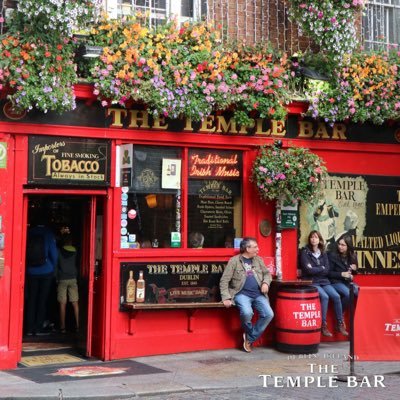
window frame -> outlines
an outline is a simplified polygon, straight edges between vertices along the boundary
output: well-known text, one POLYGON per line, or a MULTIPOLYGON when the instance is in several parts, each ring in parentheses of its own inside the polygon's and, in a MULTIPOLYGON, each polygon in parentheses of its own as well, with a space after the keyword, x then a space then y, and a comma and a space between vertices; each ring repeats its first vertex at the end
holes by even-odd
MULTIPOLYGON (((180 225, 181 247, 161 247, 153 254, 156 258, 163 253, 180 254, 194 252, 192 248, 189 244, 189 224, 188 217, 190 176, 189 175, 189 154, 191 150, 198 149, 209 150, 210 152, 227 151, 241 153, 241 176, 237 180, 240 185, 240 207, 233 211, 232 219, 232 224, 240 227, 241 232, 237 233, 243 234, 245 227, 245 188, 246 186, 244 170, 244 162, 248 149, 241 147, 239 148, 235 146, 231 148, 210 147, 202 145, 197 145, 190 143, 172 145, 172 147, 181 149, 181 186, 180 190, 181 202, 180 225), (240 220, 235 224, 235 217, 239 216, 240 220)), ((201 249, 201 253, 212 254, 212 253, 221 254, 230 254, 237 250, 233 247, 205 247, 201 249)), ((126 256, 132 253, 154 251, 154 248, 150 249, 142 248, 122 248, 119 241, 115 241, 118 243, 116 251, 122 255, 126 256)), ((135 142, 123 141, 118 145, 131 144, 135 149, 135 146, 143 146, 171 147, 168 144, 150 143, 143 144, 135 142)), ((116 220, 118 221, 121 214, 121 201, 115 209, 116 220)), ((122 197, 122 182, 121 185, 116 187, 122 197)), ((117 223, 118 237, 121 227, 117 223)), ((194 250, 198 254, 199 249, 194 250)), ((218 178, 213 179, 218 180, 218 178)))
POLYGON ((143 6, 137 5, 135 0, 104 0, 104 7, 112 19, 118 19, 133 14, 136 8, 143 11, 143 9, 150 8, 149 26, 155 26, 154 21, 159 20, 167 19, 172 16, 176 16, 180 24, 186 21, 195 21, 207 15, 207 2, 203 0, 191 0, 193 3, 193 18, 181 15, 182 0, 175 1, 169 0, 165 0, 165 9, 162 8, 154 9, 151 4, 156 0, 147 0, 148 5, 143 6), (164 18, 159 18, 163 16, 163 10, 165 14, 164 18))
POLYGON ((400 17, 400 0, 374 0, 366 2, 366 9, 362 21, 362 34, 364 46, 367 50, 388 50, 392 48, 400 46, 400 32, 399 23, 396 24, 399 18, 395 18, 397 13, 400 17), (378 16, 378 10, 381 14, 378 16), (397 43, 392 39, 396 40, 397 37, 397 43))

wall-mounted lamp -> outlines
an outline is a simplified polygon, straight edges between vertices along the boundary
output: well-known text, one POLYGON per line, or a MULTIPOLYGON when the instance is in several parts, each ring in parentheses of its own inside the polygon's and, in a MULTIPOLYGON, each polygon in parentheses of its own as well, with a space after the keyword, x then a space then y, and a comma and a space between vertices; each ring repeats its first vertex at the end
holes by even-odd
POLYGON ((82 48, 82 52, 80 55, 85 58, 96 58, 100 57, 103 53, 103 48, 99 46, 86 45, 82 45, 81 48, 82 48))
POLYGON ((323 81, 328 81, 329 79, 327 76, 320 72, 306 65, 305 61, 299 59, 299 54, 295 53, 291 56, 292 66, 292 71, 296 73, 294 74, 298 77, 307 78, 312 80, 323 81))
POLYGON ((147 205, 149 208, 153 208, 157 207, 157 199, 156 194, 150 194, 146 196, 145 197, 147 205))

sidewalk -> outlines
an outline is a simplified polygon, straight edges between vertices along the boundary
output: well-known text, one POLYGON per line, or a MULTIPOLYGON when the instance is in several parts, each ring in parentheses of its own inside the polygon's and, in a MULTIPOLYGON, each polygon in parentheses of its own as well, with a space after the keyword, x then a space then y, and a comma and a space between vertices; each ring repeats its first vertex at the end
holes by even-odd
MULTIPOLYGON (((400 362, 354 362, 354 371, 365 383, 353 383, 358 387, 348 387, 347 383, 329 381, 329 377, 342 374, 346 379, 349 374, 349 362, 346 360, 349 348, 349 342, 321 343, 318 354, 302 355, 292 355, 278 352, 272 348, 256 348, 249 354, 237 349, 197 352, 135 358, 134 360, 155 373, 128 375, 114 375, 105 377, 68 379, 46 383, 38 383, 13 375, 11 371, 0 371, 0 399, 7 399, 125 399, 142 398, 165 399, 223 399, 244 398, 243 393, 249 394, 250 398, 287 398, 303 398, 302 393, 311 392, 305 398, 335 399, 328 394, 330 390, 343 396, 343 391, 347 389, 347 398, 374 398, 374 400, 396 398, 400 389, 400 362), (372 385, 374 381, 374 375, 384 375, 383 385, 373 388, 368 387, 366 380, 372 385), (160 372, 151 366, 165 371, 160 372)), ((32 367, 39 373, 46 373, 43 367, 32 367)))

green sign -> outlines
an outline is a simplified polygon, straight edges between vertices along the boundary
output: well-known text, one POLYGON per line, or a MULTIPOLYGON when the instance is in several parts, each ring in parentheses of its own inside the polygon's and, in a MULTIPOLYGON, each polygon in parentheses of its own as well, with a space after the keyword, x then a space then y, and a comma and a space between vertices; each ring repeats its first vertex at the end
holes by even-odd
POLYGON ((280 225, 282 229, 290 229, 297 228, 298 224, 298 215, 297 211, 298 209, 297 204, 284 204, 281 209, 281 223, 280 225))
POLYGON ((0 142, 0 168, 5 169, 7 165, 7 143, 5 142, 0 142))

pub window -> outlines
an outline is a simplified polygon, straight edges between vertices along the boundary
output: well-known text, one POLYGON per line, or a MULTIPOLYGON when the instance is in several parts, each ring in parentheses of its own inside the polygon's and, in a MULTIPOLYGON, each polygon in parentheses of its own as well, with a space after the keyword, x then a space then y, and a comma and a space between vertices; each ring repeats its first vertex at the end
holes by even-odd
POLYGON ((111 18, 120 18, 137 13, 139 11, 143 14, 149 16, 148 21, 150 26, 155 26, 159 25, 172 16, 176 16, 181 23, 187 20, 198 20, 207 15, 207 2, 204 0, 181 0, 177 1, 167 0, 104 0, 104 4, 107 11, 111 18))
POLYGON ((225 247, 234 247, 234 238, 242 235, 242 205, 241 186, 242 156, 241 152, 235 151, 200 149, 189 149, 188 168, 189 181, 188 186, 188 247, 214 248, 225 247))
POLYGON ((400 0, 375 0, 366 2, 366 9, 363 15, 363 31, 364 45, 367 50, 386 50, 390 48, 396 48, 400 43, 400 28, 398 23, 400 16, 400 0))
POLYGON ((137 248, 180 247, 180 207, 181 197, 180 193, 181 161, 181 149, 169 147, 122 145, 122 165, 129 165, 121 170, 121 183, 122 187, 121 204, 121 249, 137 248))

